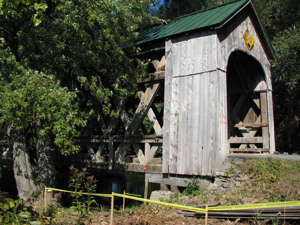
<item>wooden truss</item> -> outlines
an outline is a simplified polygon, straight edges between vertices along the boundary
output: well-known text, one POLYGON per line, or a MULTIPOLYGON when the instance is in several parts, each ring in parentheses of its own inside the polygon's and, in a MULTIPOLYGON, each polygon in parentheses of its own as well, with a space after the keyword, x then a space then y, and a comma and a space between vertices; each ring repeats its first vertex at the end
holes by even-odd
POLYGON ((269 144, 268 118, 267 109, 267 94, 265 90, 263 91, 255 91, 253 97, 246 94, 241 95, 235 104, 231 111, 231 115, 232 119, 231 124, 235 124, 230 128, 236 130, 233 132, 231 131, 230 133, 234 133, 239 136, 232 136, 229 138, 230 150, 231 153, 260 153, 269 152, 270 147, 269 144), (246 112, 244 117, 242 119, 238 116, 243 115, 242 111, 246 112), (239 124, 235 122, 240 121, 239 124))

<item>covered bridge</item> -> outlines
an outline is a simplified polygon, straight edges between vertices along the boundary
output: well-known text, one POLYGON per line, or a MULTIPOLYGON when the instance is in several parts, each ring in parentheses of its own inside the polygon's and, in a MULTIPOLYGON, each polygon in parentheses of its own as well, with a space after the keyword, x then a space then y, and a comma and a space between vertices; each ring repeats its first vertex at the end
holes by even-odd
POLYGON ((142 32, 139 44, 142 48, 144 53, 141 57, 161 60, 160 64, 165 64, 165 71, 158 64, 155 72, 143 82, 152 82, 152 88, 164 79, 164 98, 162 170, 164 174, 213 176, 218 168, 230 153, 267 153, 272 154, 275 150, 272 92, 270 65, 273 55, 271 46, 253 5, 250 0, 240 0, 204 11, 198 11, 178 18, 168 24, 153 27, 142 32))
POLYGON ((139 58, 153 61, 148 76, 137 81, 142 89, 139 93, 140 100, 133 119, 126 128, 124 137, 101 141, 107 143, 109 151, 109 167, 126 171, 145 172, 150 182, 180 186, 186 185, 181 179, 192 176, 209 177, 214 177, 222 165, 231 154, 243 154, 247 153, 260 154, 272 154, 275 150, 272 92, 270 62, 273 58, 272 49, 251 0, 241 0, 203 11, 199 11, 180 17, 169 23, 152 27, 141 32, 141 38, 138 44, 142 49, 139 58), (153 124, 153 135, 134 137, 146 116, 153 124), (163 106, 163 110, 157 110, 158 103, 163 106), (138 149, 144 146, 143 150, 138 149))

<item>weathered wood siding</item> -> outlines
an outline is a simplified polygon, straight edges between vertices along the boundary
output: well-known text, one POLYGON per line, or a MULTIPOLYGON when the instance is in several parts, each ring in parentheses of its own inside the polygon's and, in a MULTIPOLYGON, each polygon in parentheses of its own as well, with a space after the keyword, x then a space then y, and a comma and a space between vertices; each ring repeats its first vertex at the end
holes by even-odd
POLYGON ((196 34, 174 38, 170 39, 166 41, 166 60, 165 83, 163 141, 163 173, 190 175, 194 175, 213 176, 224 161, 229 152, 228 131, 226 72, 228 61, 230 54, 236 50, 243 51, 257 59, 260 63, 264 71, 266 82, 264 86, 267 92, 268 117, 270 144, 270 153, 274 152, 275 148, 273 115, 271 78, 270 69, 270 62, 252 22, 246 11, 230 21, 228 25, 218 31, 200 32, 196 34), (254 38, 255 42, 253 49, 250 51, 246 48, 243 35, 247 29, 254 38))
POLYGON ((216 33, 210 32, 196 34, 186 37, 182 37, 167 41, 166 46, 165 98, 164 105, 164 126, 163 155, 163 173, 194 175, 214 175, 219 153, 222 148, 222 141, 225 142, 226 122, 224 117, 226 106, 226 83, 225 74, 217 70, 217 38, 216 33))
POLYGON ((274 129, 273 112, 272 89, 270 66, 270 62, 264 49, 262 43, 258 34, 256 31, 253 21, 251 18, 251 13, 242 13, 230 22, 225 28, 218 31, 218 67, 226 71, 227 64, 231 53, 237 50, 243 51, 257 59, 257 60, 261 65, 263 69, 265 74, 265 78, 267 86, 268 114, 269 133, 270 141, 270 151, 272 154, 275 150, 275 138, 274 129), (247 29, 253 37, 255 42, 254 46, 252 50, 248 50, 243 39, 243 34, 247 29))

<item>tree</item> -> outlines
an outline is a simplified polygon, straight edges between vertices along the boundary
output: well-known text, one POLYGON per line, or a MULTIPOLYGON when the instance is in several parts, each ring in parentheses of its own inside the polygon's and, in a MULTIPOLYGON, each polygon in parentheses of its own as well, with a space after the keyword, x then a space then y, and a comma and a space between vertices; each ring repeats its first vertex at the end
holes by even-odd
POLYGON ((179 16, 194 12, 195 11, 200 10, 207 7, 207 1, 205 0, 183 0, 185 1, 179 0, 164 0, 162 5, 157 9, 156 15, 163 19, 173 19, 179 16))
POLYGON ((75 101, 76 93, 60 86, 59 82, 52 76, 26 69, 16 61, 14 56, 10 53, 8 48, 4 49, 2 44, 0 50, 1 74, 0 86, 0 123, 5 125, 7 129, 6 138, 12 146, 13 156, 13 167, 18 191, 21 198, 27 200, 31 194, 39 190, 39 183, 51 185, 51 178, 54 174, 53 166, 53 162, 49 162, 50 156, 53 149, 51 141, 59 148, 62 154, 70 154, 78 151, 80 146, 73 144, 73 139, 79 135, 78 128, 83 127, 86 121, 80 114, 78 105, 75 101))
POLYGON ((282 1, 278 0, 272 1, 266 0, 262 1, 254 0, 254 3, 261 17, 274 49, 275 59, 272 63, 272 70, 274 102, 274 108, 276 135, 277 149, 282 152, 289 152, 291 153, 299 151, 299 120, 300 108, 299 97, 300 70, 299 66, 300 38, 300 6, 297 0, 292 0, 282 1))
POLYGON ((57 149, 64 154, 70 154, 78 151, 79 147, 75 142, 75 137, 95 135, 108 135, 117 126, 113 119, 119 117, 121 111, 120 107, 129 95, 134 92, 135 77, 139 71, 134 57, 138 51, 135 45, 137 35, 136 31, 139 26, 151 23, 154 18, 147 13, 147 8, 153 1, 118 0, 114 1, 109 0, 45 1, 40 1, 2 1, 0 16, 0 35, 3 41, 0 49, 2 57, 1 62, 1 97, 0 112, 1 122, 6 128, 6 138, 10 140, 14 155, 16 180, 22 183, 18 188, 20 197, 27 198, 24 193, 30 189, 35 190, 37 183, 46 183, 45 179, 37 176, 33 173, 42 169, 41 163, 51 160, 52 149, 57 149), (18 176, 17 169, 21 171, 22 177, 18 176), (40 169, 35 171, 34 166, 40 169), (24 177, 28 178, 25 183, 24 177))
POLYGON ((272 68, 273 75, 275 107, 274 106, 275 114, 275 122, 277 129, 277 147, 283 151, 292 153, 298 151, 299 153, 299 146, 300 108, 300 67, 299 63, 300 59, 300 30, 298 26, 294 26, 284 30, 276 35, 273 40, 273 45, 275 50, 276 58, 273 63, 272 68))

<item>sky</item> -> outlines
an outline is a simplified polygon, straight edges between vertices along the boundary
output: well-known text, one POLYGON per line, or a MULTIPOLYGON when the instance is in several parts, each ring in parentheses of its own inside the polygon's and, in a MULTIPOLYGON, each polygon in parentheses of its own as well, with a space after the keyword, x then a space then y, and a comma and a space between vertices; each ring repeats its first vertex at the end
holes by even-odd
POLYGON ((164 4, 164 0, 160 0, 160 2, 154 6, 150 8, 152 8, 152 10, 156 10, 157 9, 162 5, 164 4))

